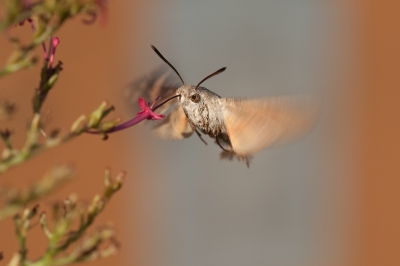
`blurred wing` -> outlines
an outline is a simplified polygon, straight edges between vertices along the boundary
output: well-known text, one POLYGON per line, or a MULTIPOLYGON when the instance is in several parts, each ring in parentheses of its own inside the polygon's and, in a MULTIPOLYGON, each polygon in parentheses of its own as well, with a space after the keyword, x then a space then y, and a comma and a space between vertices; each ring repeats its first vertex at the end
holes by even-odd
POLYGON ((251 99, 221 98, 220 101, 222 112, 230 141, 233 149, 236 154, 243 157, 250 156, 259 151, 273 144, 278 143, 287 142, 303 136, 309 131, 316 121, 318 111, 318 103, 314 98, 289 96, 285 97, 274 97, 262 99, 251 99))
MULTIPOLYGON (((128 101, 129 106, 132 107, 132 111, 136 114, 139 110, 137 102, 140 97, 143 97, 146 101, 151 102, 156 98, 160 96, 162 100, 174 95, 177 88, 181 86, 179 78, 176 75, 169 67, 164 65, 147 74, 133 81, 125 92, 125 96, 128 101)), ((172 106, 177 101, 170 101, 158 109, 157 108, 157 113, 161 113, 165 114, 172 106)))
MULTIPOLYGON (((139 107, 137 103, 139 97, 143 97, 147 101, 152 101, 160 95, 161 99, 160 102, 169 97, 175 95, 176 89, 181 86, 181 82, 174 71, 173 71, 167 66, 163 65, 147 75, 137 79, 130 85, 128 90, 126 90, 126 97, 128 100, 129 106, 132 106, 132 110, 135 114, 139 111, 139 107)), ((194 132, 187 120, 182 108, 177 100, 172 100, 157 109, 157 113, 164 114, 165 118, 159 122, 153 131, 159 137, 165 139, 181 139, 189 136, 194 132)))
POLYGON ((185 114, 180 104, 177 104, 172 110, 170 114, 167 116, 155 127, 154 132, 158 137, 165 139, 181 139, 186 138, 191 136, 194 130, 188 122, 185 114))

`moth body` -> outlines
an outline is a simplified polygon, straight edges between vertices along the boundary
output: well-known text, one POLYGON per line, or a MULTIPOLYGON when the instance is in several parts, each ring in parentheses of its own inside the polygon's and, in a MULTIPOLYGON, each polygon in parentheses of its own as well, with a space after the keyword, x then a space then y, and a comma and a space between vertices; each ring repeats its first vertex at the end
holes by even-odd
POLYGON ((191 85, 184 85, 177 89, 176 94, 180 96, 179 101, 186 116, 189 122, 193 128, 198 128, 202 132, 213 138, 220 137, 226 139, 227 133, 223 118, 221 107, 219 102, 220 96, 213 92, 203 87, 198 87, 191 85))
MULTIPOLYGON (((179 77, 183 85, 174 92, 178 95, 179 103, 170 109, 169 115, 156 127, 157 135, 165 139, 181 139, 189 137, 194 131, 204 141, 198 131, 208 135, 222 148, 221 158, 231 159, 235 157, 248 163, 250 158, 256 153, 276 143, 285 143, 303 136, 308 133, 315 123, 318 114, 319 104, 314 97, 290 96, 284 96, 248 99, 244 98, 222 98, 212 91, 200 86, 206 80, 225 71, 225 67, 214 72, 206 77, 195 86, 191 85, 186 85, 179 73, 161 54, 153 45, 152 48, 162 60, 170 66, 179 77)), ((153 84, 157 88, 161 86, 157 82, 153 84)), ((172 96, 168 101, 177 96, 172 96)))

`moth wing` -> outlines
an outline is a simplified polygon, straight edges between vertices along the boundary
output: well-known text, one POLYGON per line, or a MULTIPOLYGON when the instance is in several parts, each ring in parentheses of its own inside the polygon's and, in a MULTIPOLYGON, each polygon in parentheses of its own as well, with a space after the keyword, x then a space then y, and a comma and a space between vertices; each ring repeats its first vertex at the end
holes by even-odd
MULTIPOLYGON (((139 111, 137 103, 138 98, 142 97, 148 101, 152 101, 159 96, 161 97, 161 101, 175 95, 177 87, 180 87, 180 81, 172 70, 166 66, 163 65, 147 74, 133 81, 125 92, 125 95, 129 102, 129 106, 132 106, 133 112, 136 113, 139 111)), ((164 139, 181 139, 189 136, 194 132, 187 120, 182 108, 175 100, 166 103, 162 106, 158 108, 156 112, 165 115, 165 118, 153 128, 153 133, 157 136, 164 139)), ((152 123, 153 126, 156 123, 152 123)))
POLYGON ((233 150, 238 155, 244 157, 250 156, 259 151, 273 144, 287 142, 305 135, 312 127, 316 120, 318 111, 318 104, 315 98, 307 97, 285 96, 283 97, 274 97, 262 99, 251 99, 221 98, 220 102, 225 124, 233 150))
POLYGON ((193 127, 189 123, 183 110, 180 104, 177 104, 171 111, 171 113, 162 120, 154 129, 154 134, 163 139, 181 139, 186 138, 191 136, 194 131, 193 127))
MULTIPOLYGON (((174 72, 166 66, 162 65, 149 73, 138 78, 134 80, 124 92, 128 103, 131 108, 132 106, 132 113, 136 113, 139 111, 139 107, 137 103, 139 97, 143 97, 147 101, 152 101, 159 96, 163 99, 166 99, 175 94, 177 88, 180 87, 180 80, 176 76, 174 72)), ((171 110, 173 105, 175 101, 170 101, 165 104, 158 109, 157 108, 157 113, 161 113, 165 114, 169 110, 171 110)))

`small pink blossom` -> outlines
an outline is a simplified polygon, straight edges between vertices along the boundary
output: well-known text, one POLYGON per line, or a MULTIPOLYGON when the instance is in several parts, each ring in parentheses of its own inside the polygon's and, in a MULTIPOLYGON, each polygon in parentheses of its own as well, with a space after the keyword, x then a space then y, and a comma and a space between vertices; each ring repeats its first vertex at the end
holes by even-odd
POLYGON ((114 127, 105 133, 110 133, 125 129, 129 127, 133 126, 140 122, 144 120, 161 120, 165 116, 161 114, 156 114, 154 111, 154 107, 155 103, 160 99, 158 98, 151 103, 152 104, 146 102, 143 98, 139 98, 138 102, 140 107, 143 111, 138 112, 134 118, 114 127))
MULTIPOLYGON (((42 44, 43 52, 44 56, 44 60, 49 60, 49 68, 51 69, 53 64, 56 50, 56 48, 60 42, 58 37, 52 38, 54 37, 50 37, 49 46, 49 51, 47 52, 46 44, 43 41, 42 44)), ((26 21, 28 21, 30 25, 32 32, 35 32, 35 25, 32 19, 30 18, 26 19, 26 21)), ((25 20, 21 22, 20 21, 19 25, 22 26, 25 24, 25 20)))
POLYGON ((154 111, 167 102, 175 98, 180 96, 181 95, 176 95, 174 96, 169 98, 163 102, 155 106, 155 104, 160 98, 161 97, 157 97, 152 103, 147 103, 143 98, 139 98, 138 102, 140 107, 142 110, 141 111, 137 113, 135 117, 106 131, 87 131, 87 133, 98 134, 106 134, 122 130, 130 127, 135 125, 144 120, 160 120, 166 117, 162 114, 158 114, 154 112, 154 111))
POLYGON ((165 117, 165 116, 161 114, 157 114, 153 112, 152 108, 154 108, 154 106, 157 100, 159 100, 159 98, 157 98, 150 106, 148 102, 147 104, 143 98, 139 98, 138 103, 139 101, 139 106, 141 107, 142 111, 138 112, 137 116, 142 115, 144 115, 145 116, 147 120, 160 120, 165 117))
POLYGON ((49 55, 46 55, 45 59, 49 58, 49 68, 53 68, 52 67, 54 60, 56 49, 56 48, 60 42, 58 37, 54 37, 56 38, 51 38, 50 41, 49 55))

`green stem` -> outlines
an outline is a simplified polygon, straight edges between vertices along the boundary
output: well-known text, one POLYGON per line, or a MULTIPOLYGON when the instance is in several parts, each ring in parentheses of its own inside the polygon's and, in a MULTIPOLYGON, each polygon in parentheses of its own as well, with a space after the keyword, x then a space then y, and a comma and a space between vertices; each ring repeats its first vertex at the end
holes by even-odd
POLYGON ((42 144, 37 143, 35 140, 30 140, 28 139, 24 146, 24 148, 19 152, 15 154, 10 158, 0 161, 0 175, 6 171, 10 168, 18 165, 26 161, 47 150, 60 146, 60 145, 69 141, 82 134, 82 132, 77 133, 69 133, 64 137, 60 139, 56 140, 48 140, 42 144))

